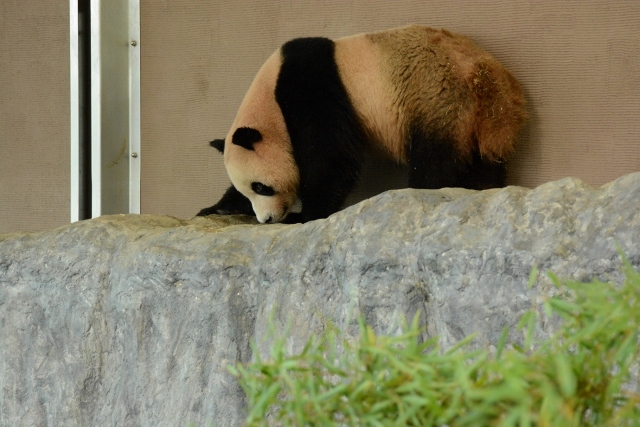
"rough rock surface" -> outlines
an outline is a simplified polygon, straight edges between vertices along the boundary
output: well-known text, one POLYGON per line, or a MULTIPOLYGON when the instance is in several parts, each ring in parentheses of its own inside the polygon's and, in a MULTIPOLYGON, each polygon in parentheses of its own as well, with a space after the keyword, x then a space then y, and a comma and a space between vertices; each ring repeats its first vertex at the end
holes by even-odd
POLYGON ((224 367, 230 362, 251 360, 250 340, 258 340, 263 353, 268 320, 272 316, 281 331, 290 324, 290 350, 298 350, 308 336, 321 330, 328 319, 351 331, 360 313, 380 332, 394 332, 402 316, 412 317, 419 309, 428 335, 439 334, 445 347, 471 333, 478 333, 478 346, 495 343, 504 325, 512 325, 550 290, 544 275, 531 291, 526 285, 533 265, 566 278, 616 280, 620 278, 618 246, 637 267, 640 263, 640 174, 632 174, 596 190, 568 178, 533 190, 515 187, 481 192, 452 189, 433 191, 404 190, 385 193, 322 220, 300 225, 247 225, 242 218, 199 218, 187 221, 157 216, 110 216, 77 223, 47 233, 0 235, 0 425, 133 426, 241 425, 245 408, 242 391, 224 367))

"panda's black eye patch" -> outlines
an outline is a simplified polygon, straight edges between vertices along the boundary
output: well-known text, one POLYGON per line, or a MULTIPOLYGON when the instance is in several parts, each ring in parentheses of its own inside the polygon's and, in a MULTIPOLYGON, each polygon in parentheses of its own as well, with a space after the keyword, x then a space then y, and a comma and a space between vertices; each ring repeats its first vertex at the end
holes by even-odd
POLYGON ((257 142, 261 141, 262 137, 261 133, 257 130, 253 128, 245 127, 239 127, 234 133, 232 139, 232 143, 236 145, 240 146, 248 150, 254 150, 253 145, 257 142))
POLYGON ((266 196, 273 196, 275 193, 274 189, 268 186, 258 182, 253 182, 251 185, 252 190, 257 194, 259 195, 266 196))

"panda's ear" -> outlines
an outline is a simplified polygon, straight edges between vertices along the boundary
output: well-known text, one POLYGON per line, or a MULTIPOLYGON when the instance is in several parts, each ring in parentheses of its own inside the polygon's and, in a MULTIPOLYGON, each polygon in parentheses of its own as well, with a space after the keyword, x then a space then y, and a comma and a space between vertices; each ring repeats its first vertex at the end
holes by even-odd
POLYGON ((225 140, 223 139, 217 139, 210 142, 210 146, 217 149, 220 153, 224 153, 224 146, 225 140))
POLYGON ((239 127, 234 133, 232 139, 232 143, 236 145, 240 146, 248 150, 254 150, 254 144, 262 140, 262 136, 259 131, 253 128, 245 127, 239 127))

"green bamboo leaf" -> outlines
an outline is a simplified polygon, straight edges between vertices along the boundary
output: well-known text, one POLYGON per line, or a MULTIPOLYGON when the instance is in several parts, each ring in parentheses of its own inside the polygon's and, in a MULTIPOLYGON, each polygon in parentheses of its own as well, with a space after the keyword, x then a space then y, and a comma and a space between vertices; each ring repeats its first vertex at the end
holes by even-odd
POLYGON ((636 332, 628 334, 624 340, 619 344, 617 345, 618 349, 615 353, 613 357, 613 363, 620 364, 624 365, 630 362, 630 361, 637 360, 638 352, 638 340, 636 332))
POLYGON ((330 389, 326 392, 315 397, 315 400, 319 401, 323 401, 328 400, 334 398, 338 395, 344 394, 349 388, 349 384, 343 383, 337 385, 330 389))
POLYGON ((556 370, 558 383, 563 396, 569 398, 574 396, 576 392, 576 388, 577 384, 575 376, 570 363, 569 358, 565 353, 559 353, 555 355, 554 359, 556 370))
POLYGON ((534 265, 530 273, 528 282, 527 287, 528 289, 532 289, 538 277, 538 269, 537 265, 534 265))
POLYGON ((568 315, 573 317, 578 311, 578 307, 575 303, 554 297, 548 300, 550 306, 554 312, 565 317, 568 315))
POLYGON ((371 407, 370 412, 375 413, 379 412, 383 412, 383 410, 385 410, 394 405, 394 402, 390 400, 382 400, 371 407))
POLYGON ((281 388, 279 383, 272 383, 268 388, 261 393, 257 401, 254 403, 252 413, 260 414, 259 416, 266 414, 268 408, 271 404, 272 399, 280 392, 281 388))
POLYGON ((543 304, 543 308, 545 315, 549 318, 551 318, 553 314, 553 310, 549 302, 549 300, 545 300, 543 304))
POLYGON ((496 360, 500 360, 501 357, 507 341, 509 332, 509 327, 505 326, 502 331, 498 342, 496 352, 496 357, 495 355, 496 360))
POLYGON ((472 342, 475 338, 476 334, 474 333, 464 338, 457 343, 450 347, 444 354, 451 355, 455 353, 465 347, 472 342))
POLYGON ((425 406, 429 404, 430 403, 429 399, 427 399, 421 396, 415 395, 405 395, 407 396, 403 396, 403 401, 410 403, 417 406, 425 406))
POLYGON ((563 285, 559 279, 554 273, 549 271, 547 274, 551 281, 553 285, 557 288, 561 288, 563 285))

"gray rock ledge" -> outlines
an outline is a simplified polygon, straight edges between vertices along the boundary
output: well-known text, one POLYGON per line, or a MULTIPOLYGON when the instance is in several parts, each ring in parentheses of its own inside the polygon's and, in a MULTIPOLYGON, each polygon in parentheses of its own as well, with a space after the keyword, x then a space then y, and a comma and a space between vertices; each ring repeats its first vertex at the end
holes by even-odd
POLYGON ((253 225, 248 218, 200 218, 184 221, 169 217, 124 215, 101 217, 43 233, 0 235, 0 425, 133 426, 241 425, 245 409, 242 391, 225 369, 227 363, 251 360, 250 340, 258 340, 260 351, 266 354, 267 319, 272 318, 280 331, 290 326, 289 348, 296 352, 310 335, 321 331, 329 319, 351 332, 360 313, 381 333, 394 333, 402 316, 411 318, 419 309, 428 335, 438 334, 445 347, 474 332, 480 347, 495 343, 504 325, 514 326, 523 312, 536 305, 550 290, 549 281, 543 274, 531 291, 526 286, 533 265, 566 278, 620 280, 618 245, 636 266, 640 265, 640 174, 631 174, 596 190, 575 179, 566 179, 531 190, 516 187, 479 192, 456 189, 391 191, 357 204, 328 218, 302 225, 253 225))

